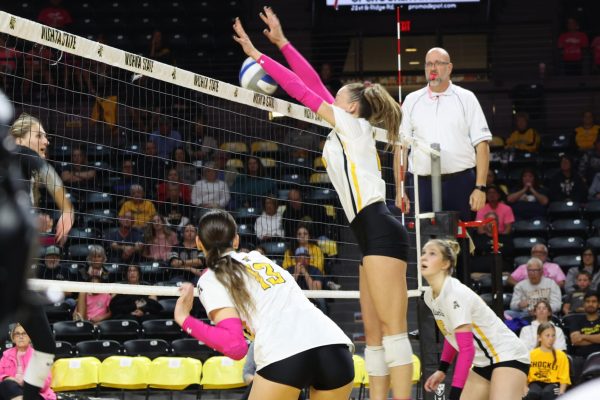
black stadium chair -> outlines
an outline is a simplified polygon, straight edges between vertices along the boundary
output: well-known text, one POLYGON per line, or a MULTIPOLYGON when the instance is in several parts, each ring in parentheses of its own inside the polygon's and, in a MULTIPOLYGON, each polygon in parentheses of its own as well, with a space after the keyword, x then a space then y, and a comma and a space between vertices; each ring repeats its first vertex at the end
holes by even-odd
POLYGON ((516 257, 515 257, 513 261, 515 269, 519 266, 527 263, 531 257, 530 255, 524 255, 516 257))
POLYGON ((573 254, 574 255, 561 255, 553 258, 552 261, 560 266, 562 270, 566 273, 570 268, 579 266, 581 262, 581 256, 573 254))
POLYGON ((176 298, 162 298, 158 301, 162 308, 161 315, 168 317, 172 317, 174 315, 174 311, 176 303, 178 299, 176 298))
POLYGON ((545 244, 545 240, 540 237, 517 237, 513 239, 513 245, 514 251, 516 255, 525 255, 525 254, 529 255, 531 252, 531 248, 536 244, 545 244))
POLYGON ((567 200, 569 201, 557 201, 551 202, 548 206, 548 216, 553 220, 563 218, 581 218, 581 207, 580 203, 573 201, 567 200))
POLYGON ((89 244, 85 243, 80 244, 74 244, 69 246, 67 251, 68 255, 70 261, 84 261, 87 259, 89 252, 89 244))
POLYGON ((565 237, 561 236, 562 237, 556 237, 549 239, 548 244, 549 253, 553 256, 563 255, 570 254, 580 254, 581 251, 584 245, 584 241, 582 237, 572 236, 565 237))
POLYGON ((142 331, 145 338, 152 339, 163 339, 167 341, 171 341, 182 337, 183 333, 181 329, 177 323, 172 319, 155 319, 142 322, 142 331))
POLYGON ((125 341, 124 345, 126 355, 131 356, 144 356, 153 359, 162 356, 166 356, 170 355, 170 346, 165 340, 159 339, 137 339, 125 341))
POLYGON ((597 219, 595 218, 600 218, 600 201, 591 201, 586 204, 584 211, 584 214, 587 219, 592 220, 597 219))
POLYGON ((548 221, 541 219, 536 219, 534 220, 522 220, 516 221, 513 225, 512 229, 512 233, 513 237, 533 236, 540 237, 546 237, 549 226, 548 221))
POLYGON ((56 341, 55 359, 65 358, 69 358, 74 356, 77 355, 72 344, 68 342, 64 341, 56 341))
POLYGON ((203 363, 207 359, 217 354, 215 351, 200 341, 196 339, 192 338, 184 338, 182 339, 178 339, 171 342, 172 351, 174 356, 185 357, 189 357, 201 360, 203 363))
POLYGON ((600 377, 600 352, 594 352, 587 357, 584 363, 583 368, 581 374, 581 379, 584 381, 590 380, 595 378, 600 377))
POLYGON ((90 357, 95 357, 101 361, 110 356, 116 355, 120 355, 123 353, 123 349, 120 343, 114 340, 89 340, 87 341, 82 341, 77 343, 75 347, 76 347, 79 357, 89 356, 90 357))
POLYGON ((50 323, 61 321, 72 320, 73 314, 73 307, 69 306, 69 304, 65 302, 60 302, 51 304, 47 305, 44 305, 44 310, 48 319, 50 323))
POLYGON ((53 324, 52 328, 54 333, 55 339, 69 342, 74 344, 80 341, 95 339, 96 334, 96 330, 93 324, 88 321, 60 321, 53 324))
POLYGON ((138 322, 134 320, 104 320, 99 323, 97 329, 99 339, 109 339, 124 342, 128 340, 137 339, 141 337, 140 330, 140 326, 138 322))
POLYGON ((578 218, 572 219, 566 218, 568 219, 561 219, 555 220, 551 223, 550 236, 556 237, 557 236, 585 236, 589 228, 589 224, 588 220, 578 218))
POLYGON ((600 236, 596 236, 592 237, 589 237, 586 241, 586 246, 589 247, 590 247, 597 251, 596 252, 600 251, 600 236))

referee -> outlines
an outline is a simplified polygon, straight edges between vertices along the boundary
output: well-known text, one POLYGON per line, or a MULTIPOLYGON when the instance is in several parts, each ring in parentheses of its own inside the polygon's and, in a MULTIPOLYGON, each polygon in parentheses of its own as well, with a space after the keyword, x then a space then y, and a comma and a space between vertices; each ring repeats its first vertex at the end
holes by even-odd
MULTIPOLYGON (((446 211, 458 211, 462 221, 472 220, 473 212, 482 208, 485 204, 486 179, 489 166, 489 142, 492 137, 480 105, 473 92, 453 84, 450 79, 453 66, 448 53, 443 48, 432 48, 427 53, 425 63, 425 74, 429 85, 408 95, 402 105, 403 115, 400 131, 401 136, 415 138, 420 143, 439 143, 441 151, 442 195, 442 209, 446 211)), ((419 175, 419 198, 420 212, 432 211, 431 182, 431 162, 428 154, 414 148, 409 167, 409 179, 414 179, 412 173, 419 175)), ((400 187, 397 183, 396 206, 409 213, 408 197, 405 197, 405 207, 402 209, 400 187)), ((395 171, 399 168, 399 151, 395 158, 395 171)))

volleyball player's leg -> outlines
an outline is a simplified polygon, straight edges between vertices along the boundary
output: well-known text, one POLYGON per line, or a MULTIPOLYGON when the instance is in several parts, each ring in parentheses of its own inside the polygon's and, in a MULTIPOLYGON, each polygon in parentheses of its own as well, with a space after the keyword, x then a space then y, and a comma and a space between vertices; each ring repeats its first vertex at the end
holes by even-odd
POLYGON ((368 373, 372 367, 377 375, 369 374, 369 398, 373 400, 379 400, 386 399, 389 392, 390 380, 389 371, 385 362, 382 341, 383 334, 381 328, 381 323, 379 319, 370 294, 362 264, 359 268, 359 278, 360 304, 366 342, 367 348, 366 352, 367 364, 368 373), (371 362, 374 366, 370 367, 371 362))
POLYGON ((461 400, 487 400, 489 396, 490 390, 490 381, 489 381, 471 370, 469 374, 461 395, 461 400))
MULTIPOLYGON (((347 400, 349 397, 353 386, 353 382, 350 382, 344 386, 335 389, 329 390, 318 390, 311 387, 310 392, 310 400, 347 400)), ((374 399, 371 396, 370 399, 374 399)))
POLYGON ((527 377, 525 373, 515 368, 505 367, 498 367, 500 368, 495 368, 492 374, 489 399, 492 400, 521 400, 526 391, 527 381, 527 377))
POLYGON ((394 365, 390 367, 390 376, 393 398, 404 399, 410 398, 412 387, 412 351, 408 342, 407 331, 407 312, 408 298, 406 276, 407 262, 392 257, 371 255, 363 257, 363 272, 376 313, 381 323, 382 336, 390 339, 390 348, 393 352, 387 351, 388 347, 383 339, 382 343, 386 349, 386 360, 389 366, 391 358, 394 365))
POLYGON ((258 374, 256 374, 253 380, 251 391, 248 400, 297 400, 300 394, 301 390, 297 388, 279 383, 268 380, 258 374))

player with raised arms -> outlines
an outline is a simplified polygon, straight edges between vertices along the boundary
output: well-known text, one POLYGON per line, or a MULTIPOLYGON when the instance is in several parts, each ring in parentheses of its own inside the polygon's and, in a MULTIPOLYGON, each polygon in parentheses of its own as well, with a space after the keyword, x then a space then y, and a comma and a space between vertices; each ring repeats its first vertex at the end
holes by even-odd
POLYGON ((247 351, 247 344, 243 333, 244 325, 254 336, 254 354, 257 370, 249 397, 250 400, 296 400, 303 388, 310 387, 310 398, 316 400, 347 400, 351 391, 354 377, 352 355, 350 351, 351 341, 340 328, 308 300, 291 274, 257 251, 246 253, 236 251, 239 244, 236 223, 230 214, 221 210, 215 210, 203 215, 199 222, 197 245, 204 252, 208 269, 198 280, 198 289, 201 302, 214 326, 209 325, 189 315, 193 300, 193 286, 188 283, 181 286, 181 294, 175 308, 174 319, 187 333, 229 357, 238 360, 243 358, 247 351))
POLYGON ((400 106, 380 84, 352 83, 341 88, 334 98, 326 89, 316 72, 285 37, 278 19, 269 7, 265 7, 260 17, 269 26, 263 33, 282 51, 293 72, 257 50, 244 30, 238 17, 234 23, 235 39, 242 47, 246 55, 257 61, 268 74, 291 96, 316 113, 335 128, 328 136, 323 151, 323 161, 363 255, 359 281, 361 306, 367 345, 365 352, 366 366, 370 379, 370 399, 375 400, 387 399, 390 383, 394 399, 409 399, 411 394, 412 350, 407 333, 407 291, 406 276, 408 245, 408 232, 391 214, 385 203, 385 187, 374 136, 374 126, 386 129, 389 146, 395 149, 401 117, 400 106))
POLYGON ((528 350, 518 337, 502 322, 477 294, 451 275, 456 265, 458 242, 434 239, 427 242, 423 248, 421 258, 421 273, 429 284, 424 293, 424 301, 431 310, 438 326, 445 339, 439 369, 426 380, 424 387, 428 391, 435 391, 444 380, 449 366, 457 355, 450 393, 447 399, 452 400, 466 399, 473 400, 521 400, 524 394, 530 362, 528 350))

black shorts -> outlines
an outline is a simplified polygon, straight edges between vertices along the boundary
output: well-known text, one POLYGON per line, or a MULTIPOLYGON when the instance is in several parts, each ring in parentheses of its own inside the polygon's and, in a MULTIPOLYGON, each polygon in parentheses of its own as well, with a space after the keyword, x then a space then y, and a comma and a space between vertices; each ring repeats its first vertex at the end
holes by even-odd
POLYGON ((351 352, 346 344, 334 344, 313 348, 268 365, 257 371, 256 373, 267 380, 301 389, 310 386, 317 390, 332 390, 345 386, 354 379, 354 365, 351 352))
POLYGON ((409 245, 409 239, 407 230, 392 214, 384 202, 378 202, 369 205, 361 210, 351 223, 350 226, 356 238, 363 257, 372 255, 379 256, 385 256, 407 261, 409 245))
POLYGON ((514 360, 510 360, 503 362, 497 363, 484 367, 478 367, 474 366, 472 369, 473 371, 485 379, 491 382, 492 373, 495 368, 503 367, 514 368, 524 372, 525 375, 528 375, 529 371, 530 364, 514 360))

